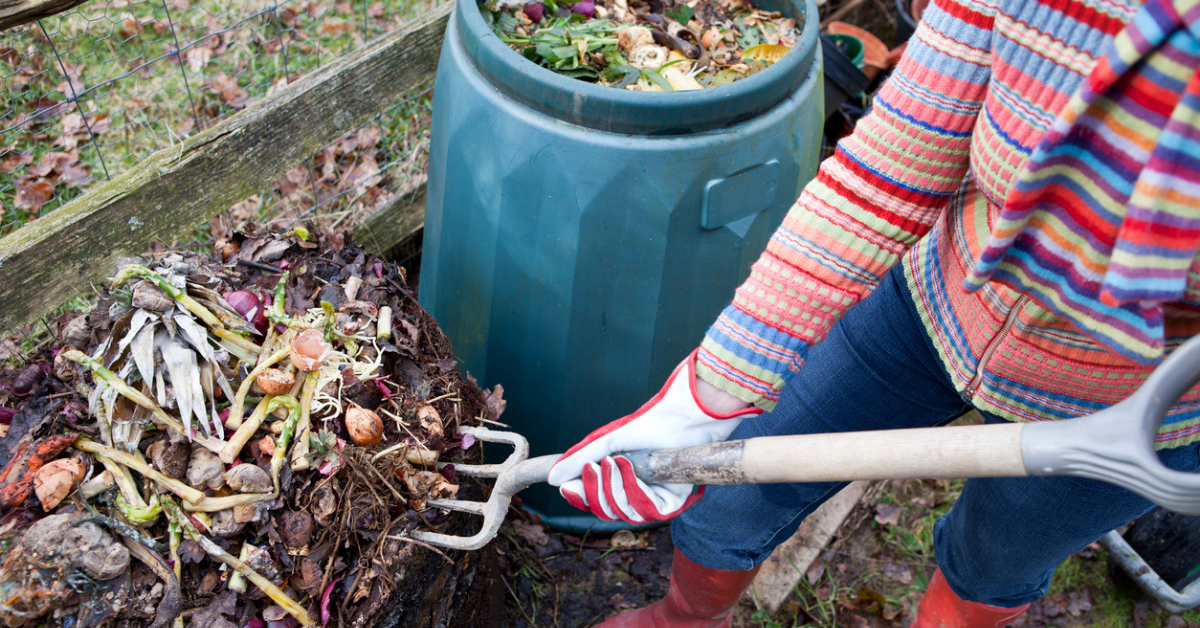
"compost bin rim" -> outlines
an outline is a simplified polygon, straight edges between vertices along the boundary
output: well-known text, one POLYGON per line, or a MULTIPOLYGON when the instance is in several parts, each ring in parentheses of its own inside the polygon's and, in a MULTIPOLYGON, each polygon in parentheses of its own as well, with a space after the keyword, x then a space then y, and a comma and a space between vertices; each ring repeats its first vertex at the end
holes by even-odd
POLYGON ((804 25, 794 51, 757 74, 717 88, 667 93, 620 90, 566 77, 539 66, 505 45, 485 23, 475 0, 460 0, 455 8, 456 18, 450 27, 458 37, 469 58, 484 78, 505 95, 532 109, 573 124, 604 131, 639 135, 664 136, 690 134, 727 128, 758 116, 783 101, 807 80, 814 80, 810 71, 819 47, 816 0, 788 0, 804 14, 804 25))

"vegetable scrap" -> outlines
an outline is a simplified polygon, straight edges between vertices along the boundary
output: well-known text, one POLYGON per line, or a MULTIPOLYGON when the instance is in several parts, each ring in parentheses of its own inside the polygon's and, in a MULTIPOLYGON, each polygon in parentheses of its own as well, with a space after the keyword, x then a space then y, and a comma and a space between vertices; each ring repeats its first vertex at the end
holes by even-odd
POLYGON ((666 92, 719 87, 755 74, 781 59, 797 42, 804 22, 778 13, 758 9, 748 0, 585 0, 578 2, 506 0, 488 0, 480 5, 481 14, 497 36, 514 50, 543 67, 570 77, 620 89, 666 92))
POLYGON ((0 366, 0 419, 6 428, 0 454, 0 545, 7 553, 0 567, 0 623, 6 626, 239 626, 369 626, 410 590, 437 580, 428 573, 455 559, 408 537, 413 529, 459 533, 478 524, 426 502, 487 491, 455 480, 453 465, 482 458, 474 439, 459 436, 459 427, 496 421, 504 405, 500 389, 487 393, 459 375, 449 342, 406 285, 404 268, 379 261, 343 235, 313 235, 302 227, 286 233, 239 233, 211 256, 161 250, 123 265, 91 312, 62 317, 56 343, 44 345, 25 364, 0 366))

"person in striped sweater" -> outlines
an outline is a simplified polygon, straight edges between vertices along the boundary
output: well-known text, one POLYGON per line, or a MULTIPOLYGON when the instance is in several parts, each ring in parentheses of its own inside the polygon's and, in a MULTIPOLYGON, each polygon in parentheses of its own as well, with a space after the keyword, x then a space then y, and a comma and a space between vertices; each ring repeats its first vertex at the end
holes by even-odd
MULTIPOLYGON (((990 422, 1060 420, 1096 412, 1129 396, 1168 352, 1200 328, 1200 0, 935 0, 930 1, 903 59, 874 99, 874 105, 805 189, 701 345, 642 409, 594 432, 559 459, 549 477, 568 501, 605 519, 642 523, 675 517, 672 586, 664 601, 608 620, 603 626, 729 626, 733 606, 763 560, 841 483, 727 487, 647 486, 617 451, 695 445, 728 438, 943 425, 974 407, 990 422)), ((1002 626, 1047 591, 1056 565, 1092 541, 1149 510, 1153 504, 1121 488, 1073 477, 970 479, 952 510, 936 522, 935 547, 939 568, 920 604, 914 627, 1002 626)), ((1200 391, 1193 390, 1169 413, 1158 436, 1161 460, 1172 468, 1195 471, 1200 463, 1200 391)))

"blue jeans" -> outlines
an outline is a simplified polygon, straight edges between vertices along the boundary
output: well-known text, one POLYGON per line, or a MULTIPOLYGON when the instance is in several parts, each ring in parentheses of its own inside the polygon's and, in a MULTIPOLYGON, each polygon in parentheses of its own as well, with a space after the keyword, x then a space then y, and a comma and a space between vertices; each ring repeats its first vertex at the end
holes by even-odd
MULTIPOLYGON (((899 265, 868 298, 855 307, 809 352, 805 366, 785 387, 775 411, 741 423, 730 439, 775 435, 943 426, 972 408, 954 388, 919 318, 899 265)), ((963 599, 1001 607, 1015 607, 1037 600, 1048 590, 1056 565, 1091 542, 1153 508, 1153 503, 1124 489, 1097 481, 1070 477, 970 478, 952 510, 935 523, 934 540, 937 561, 952 589, 963 599)), ((841 483, 708 486, 702 499, 676 519, 671 530, 675 546, 696 563, 712 568, 744 571, 765 560, 776 546, 791 537, 805 517, 847 484, 841 483)), ((1172 469, 1194 471, 1200 466, 1200 443, 1161 451, 1160 458, 1172 469)), ((989 423, 1003 420, 984 414, 989 423)))

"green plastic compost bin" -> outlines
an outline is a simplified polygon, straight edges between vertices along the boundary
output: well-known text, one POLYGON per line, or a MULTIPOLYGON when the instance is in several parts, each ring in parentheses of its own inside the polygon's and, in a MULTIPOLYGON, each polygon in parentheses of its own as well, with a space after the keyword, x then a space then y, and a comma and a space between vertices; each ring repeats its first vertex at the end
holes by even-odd
MULTIPOLYGON (((817 10, 812 0, 765 6, 805 21, 799 43, 783 59, 754 76, 718 88, 676 93, 632 92, 569 79, 537 66, 503 44, 487 27, 474 0, 459 0, 447 27, 435 84, 419 298, 451 339, 461 367, 488 388, 501 383, 508 405, 502 421, 530 440, 532 455, 562 452, 596 428, 634 410, 656 392, 675 366, 693 349, 744 278, 803 186, 816 172, 824 116, 817 10)), ((523 493, 524 503, 557 529, 586 529, 600 522, 569 506, 552 487, 542 484, 523 493)))

